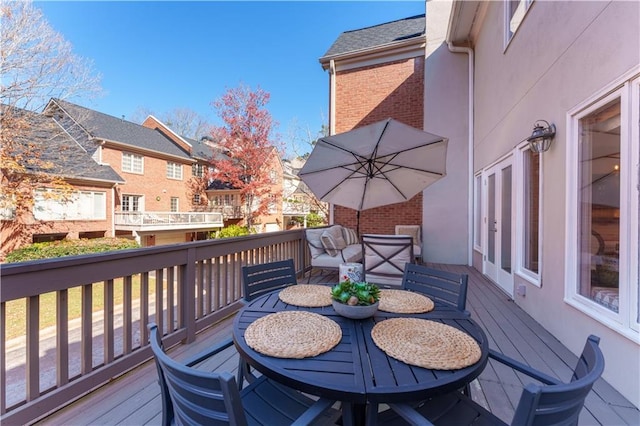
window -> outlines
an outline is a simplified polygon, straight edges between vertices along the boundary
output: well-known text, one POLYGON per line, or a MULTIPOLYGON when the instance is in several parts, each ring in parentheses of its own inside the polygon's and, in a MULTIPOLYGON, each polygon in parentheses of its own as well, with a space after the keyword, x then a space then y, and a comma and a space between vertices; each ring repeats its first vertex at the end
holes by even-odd
POLYGON ((122 155, 122 171, 127 172, 139 174, 143 174, 143 157, 135 154, 123 152, 122 155))
POLYGON ((535 285, 540 285, 540 242, 541 228, 540 224, 541 198, 540 154, 530 151, 528 144, 520 147, 520 163, 518 183, 520 190, 516 192, 517 211, 516 240, 519 248, 516 252, 517 258, 518 273, 527 278, 535 285))
POLYGON ((278 182, 278 176, 275 170, 270 170, 269 175, 270 182, 273 184, 277 184, 278 182))
POLYGON ((50 189, 37 189, 34 194, 34 203, 33 210, 35 219, 40 220, 106 220, 106 192, 79 191, 67 196, 58 191, 50 189))
POLYGON ((178 212, 179 210, 179 198, 177 197, 171 197, 170 202, 170 211, 173 212, 178 212))
POLYGON ((122 195, 122 211, 125 212, 141 211, 142 204, 141 201, 142 196, 132 195, 122 195))
POLYGON ((201 204, 202 199, 200 194, 194 194, 193 197, 192 204, 195 206, 197 206, 201 204))
POLYGON ((482 174, 475 175, 474 198, 474 248, 477 250, 481 250, 482 246, 482 202, 481 204, 482 196, 481 198, 482 190, 482 174))
POLYGON ((180 164, 171 162, 167 162, 167 172, 166 174, 167 178, 172 179, 182 180, 182 165, 180 164))
POLYGON ((640 98, 640 79, 636 76, 634 81, 629 80, 618 86, 602 92, 607 94, 590 101, 570 112, 570 142, 567 155, 572 167, 567 168, 571 191, 568 206, 568 219, 567 278, 566 301, 604 323, 626 335, 639 330, 638 299, 638 248, 640 241, 638 201, 639 193, 640 155, 638 146, 640 98))
POLYGON ((268 209, 269 214, 276 214, 278 211, 278 205, 277 200, 278 202, 278 196, 274 194, 269 194, 268 209))
POLYGON ((504 0, 505 20, 505 48, 506 48, 522 22, 526 13, 534 0, 504 0))
POLYGON ((200 177, 200 178, 204 177, 205 169, 206 166, 202 164, 193 164, 192 167, 192 176, 196 177, 200 177))

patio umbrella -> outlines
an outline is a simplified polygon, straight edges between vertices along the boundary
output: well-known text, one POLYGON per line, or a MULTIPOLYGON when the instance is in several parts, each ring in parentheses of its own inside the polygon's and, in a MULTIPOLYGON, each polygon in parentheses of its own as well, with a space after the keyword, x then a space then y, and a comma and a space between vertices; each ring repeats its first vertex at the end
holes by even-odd
POLYGON ((447 143, 448 139, 412 127, 393 119, 388 119, 346 132, 319 139, 305 164, 299 172, 299 176, 319 200, 354 209, 358 212, 358 220, 360 211, 385 205, 407 201, 432 183, 445 176, 447 143))

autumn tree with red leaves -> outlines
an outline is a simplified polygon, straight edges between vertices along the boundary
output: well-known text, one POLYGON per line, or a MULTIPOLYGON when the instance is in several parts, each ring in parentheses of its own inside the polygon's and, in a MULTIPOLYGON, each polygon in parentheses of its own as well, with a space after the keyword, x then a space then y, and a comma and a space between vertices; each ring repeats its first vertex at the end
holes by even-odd
POLYGON ((239 191, 243 210, 244 222, 249 231, 254 226, 257 218, 268 213, 270 203, 281 203, 281 191, 272 192, 273 178, 273 161, 278 161, 279 153, 275 143, 271 140, 273 120, 270 113, 266 108, 270 98, 270 94, 258 88, 254 90, 244 86, 229 89, 223 96, 212 103, 218 114, 225 124, 221 127, 215 127, 212 133, 214 139, 225 154, 224 158, 217 158, 213 163, 209 178, 226 184, 239 191))

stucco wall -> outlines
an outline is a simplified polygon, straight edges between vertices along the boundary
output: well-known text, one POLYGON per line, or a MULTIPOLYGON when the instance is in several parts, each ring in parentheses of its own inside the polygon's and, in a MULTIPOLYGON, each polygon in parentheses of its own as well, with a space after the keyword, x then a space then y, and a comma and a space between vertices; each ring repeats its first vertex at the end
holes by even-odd
POLYGON ((507 49, 503 51, 503 3, 489 2, 485 20, 475 44, 475 99, 474 170, 481 170, 510 151, 531 133, 533 123, 540 118, 556 124, 557 134, 551 149, 542 155, 543 184, 542 287, 536 287, 515 275, 515 286, 521 283, 526 286, 526 296, 515 295, 516 302, 576 354, 580 352, 588 333, 600 336, 607 363, 604 378, 636 405, 640 403, 639 375, 639 345, 563 302, 565 287, 565 250, 566 240, 565 215, 567 194, 565 178, 566 158, 566 116, 568 111, 604 88, 640 62, 639 2, 543 2, 535 1, 507 49))
POLYGON ((427 54, 425 66, 425 130, 449 138, 447 153, 447 165, 446 176, 423 191, 423 240, 426 260, 439 263, 468 264, 468 237, 470 233, 468 223, 468 176, 468 102, 468 59, 466 54, 452 54, 445 43, 444 38, 451 2, 439 1, 427 4, 427 54))

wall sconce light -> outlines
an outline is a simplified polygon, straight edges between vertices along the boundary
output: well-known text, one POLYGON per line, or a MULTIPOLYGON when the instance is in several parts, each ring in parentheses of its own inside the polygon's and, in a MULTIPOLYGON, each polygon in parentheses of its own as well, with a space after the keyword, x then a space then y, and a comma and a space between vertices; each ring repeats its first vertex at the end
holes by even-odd
POLYGON ((535 124, 531 136, 527 138, 531 151, 538 153, 545 152, 550 148, 551 142, 554 137, 556 132, 556 128, 554 124, 550 124, 545 120, 537 120, 535 124), (546 124, 545 128, 542 123, 546 124))

